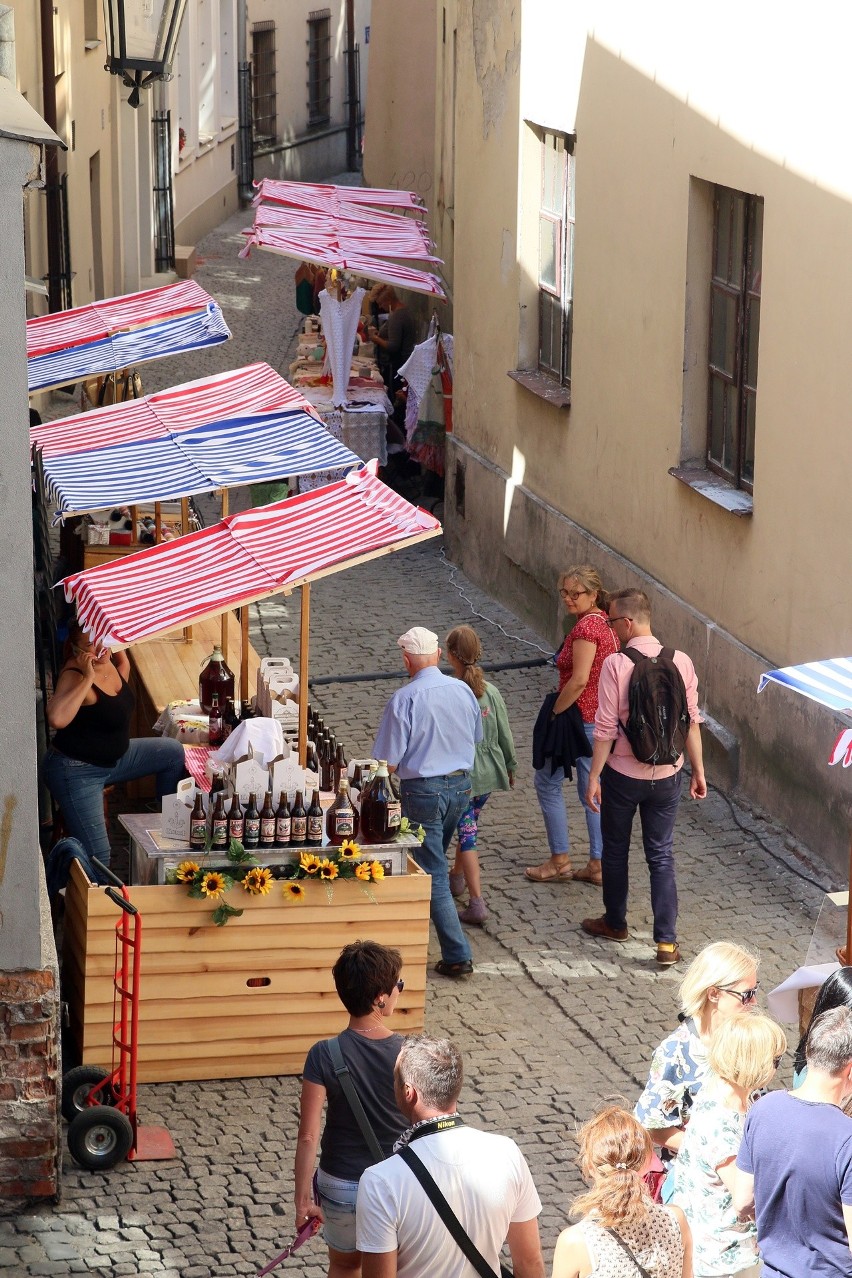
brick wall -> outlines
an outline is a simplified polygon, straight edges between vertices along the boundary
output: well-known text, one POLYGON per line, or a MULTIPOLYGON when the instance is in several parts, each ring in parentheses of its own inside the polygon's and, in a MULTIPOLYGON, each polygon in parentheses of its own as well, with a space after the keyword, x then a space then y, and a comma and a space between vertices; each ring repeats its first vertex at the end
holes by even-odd
POLYGON ((59 1047, 58 990, 53 970, 0 972, 0 1199, 59 1197, 60 1165, 58 1122, 59 1047))

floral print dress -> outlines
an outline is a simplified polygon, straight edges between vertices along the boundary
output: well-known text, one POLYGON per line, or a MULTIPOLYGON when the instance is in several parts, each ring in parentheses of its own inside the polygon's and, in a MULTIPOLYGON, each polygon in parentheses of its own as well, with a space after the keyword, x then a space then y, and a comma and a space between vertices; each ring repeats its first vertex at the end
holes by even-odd
MULTIPOLYGON (((653 1057, 647 1084, 634 1109, 634 1116, 652 1135, 655 1130, 687 1125, 694 1100, 708 1072, 706 1048, 699 1036, 694 1020, 689 1017, 659 1045, 653 1057)), ((676 1157, 672 1151, 662 1150, 660 1155, 670 1170, 676 1157)), ((663 1184, 663 1199, 668 1202, 672 1191, 671 1174, 663 1184)))

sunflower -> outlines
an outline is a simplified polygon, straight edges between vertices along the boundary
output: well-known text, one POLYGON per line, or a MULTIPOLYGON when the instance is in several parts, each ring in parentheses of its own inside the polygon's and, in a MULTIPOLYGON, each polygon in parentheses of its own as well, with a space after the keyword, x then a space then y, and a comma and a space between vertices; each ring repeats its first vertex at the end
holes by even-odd
POLYGON ((177 882, 187 884, 192 883, 200 868, 198 864, 191 860, 187 860, 180 863, 176 868, 175 875, 177 882))
POLYGON ((253 895, 266 895, 271 891, 272 879, 272 872, 269 868, 252 867, 241 881, 244 889, 253 895))
POLYGON ((363 862, 355 866, 355 875, 359 880, 366 881, 370 881, 371 877, 371 870, 370 863, 363 862))
POLYGON ((385 870, 383 864, 377 861, 373 861, 370 865, 371 874, 373 881, 379 881, 383 879, 385 875, 385 870))
POLYGON ((359 845, 353 840, 347 840, 341 845, 338 856, 341 861, 356 860, 361 854, 361 850, 359 845))
POLYGON ((332 881, 337 878, 339 874, 338 866, 327 858, 324 858, 319 867, 319 875, 322 880, 332 881))
POLYGON ((203 894, 209 898, 217 898, 223 895, 227 886, 223 875, 218 872, 212 871, 205 874, 201 882, 201 890, 203 894))
POLYGON ((317 856, 311 853, 303 852, 300 856, 300 867, 309 875, 315 875, 321 867, 321 861, 317 856))
POLYGON ((286 900, 292 903, 303 903, 306 896, 306 890, 302 883, 296 880, 291 880, 286 882, 283 888, 283 894, 286 900))

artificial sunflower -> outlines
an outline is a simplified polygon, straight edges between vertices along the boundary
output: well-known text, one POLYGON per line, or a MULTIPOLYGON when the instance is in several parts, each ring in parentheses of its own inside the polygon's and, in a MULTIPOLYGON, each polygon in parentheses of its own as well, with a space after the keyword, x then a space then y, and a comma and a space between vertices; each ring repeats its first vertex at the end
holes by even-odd
POLYGON ((198 864, 191 860, 187 860, 180 863, 177 867, 175 873, 176 882, 187 884, 193 881, 200 868, 198 864))
POLYGON ((309 875, 315 875, 319 870, 322 863, 320 859, 315 854, 304 852, 300 856, 300 867, 309 875))
POLYGON ((283 889, 284 898, 292 903, 303 903, 306 896, 306 890, 302 883, 295 880, 286 882, 283 889))
POLYGON ((204 875, 201 882, 201 892, 209 898, 217 898, 223 895, 227 887, 224 876, 220 873, 215 871, 211 871, 204 875))
POLYGON ((366 881, 370 881, 371 877, 371 868, 370 863, 363 862, 355 866, 354 874, 359 880, 366 881))
POLYGON ((338 856, 341 861, 355 860, 360 857, 361 853, 360 846, 353 840, 345 840, 339 850, 338 856))
POLYGON ((267 895, 271 890, 273 877, 271 869, 261 867, 252 867, 241 881, 244 889, 252 895, 267 895))
POLYGON ((325 858, 324 858, 319 867, 319 877, 324 880, 328 881, 332 881, 338 877, 339 873, 339 869, 337 865, 325 858))
POLYGON ((371 876, 373 881, 381 881, 385 876, 385 870, 383 865, 377 861, 373 861, 370 865, 371 876))

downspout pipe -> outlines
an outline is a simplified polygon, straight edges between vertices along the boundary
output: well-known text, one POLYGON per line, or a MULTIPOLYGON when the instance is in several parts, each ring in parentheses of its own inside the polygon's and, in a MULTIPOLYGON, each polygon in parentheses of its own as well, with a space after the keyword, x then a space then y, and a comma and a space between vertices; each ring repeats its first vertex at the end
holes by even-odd
MULTIPOLYGON (((47 224, 48 298, 50 313, 62 310, 61 274, 62 270, 61 239, 62 231, 59 180, 58 148, 50 146, 45 148, 45 185, 47 224)), ((57 123, 53 0, 40 0, 42 92, 42 115, 45 122, 54 133, 59 134, 57 123)))
POLYGON ((247 29, 248 23, 247 0, 237 0, 237 57, 238 79, 238 195, 243 204, 249 204, 254 196, 253 179, 253 145, 251 71, 247 49, 247 29))

